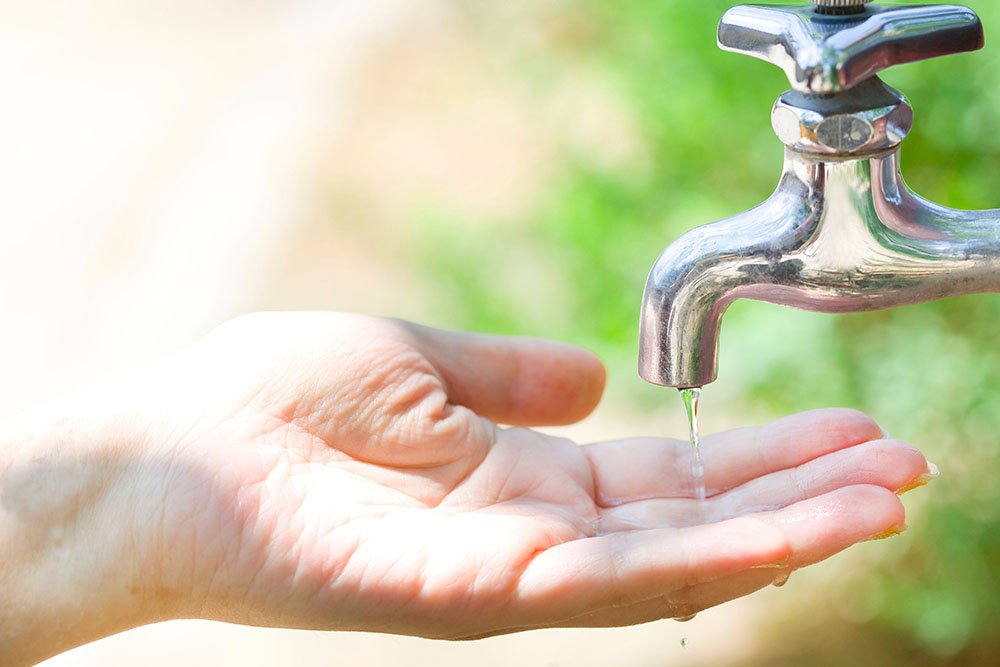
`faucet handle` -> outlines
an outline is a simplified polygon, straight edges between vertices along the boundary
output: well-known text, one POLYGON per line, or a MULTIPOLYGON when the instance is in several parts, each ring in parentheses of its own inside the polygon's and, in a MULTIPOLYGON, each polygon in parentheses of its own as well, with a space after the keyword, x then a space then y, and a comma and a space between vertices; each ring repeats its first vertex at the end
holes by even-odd
POLYGON ((848 90, 891 66, 980 49, 984 44, 982 22, 972 9, 954 5, 883 6, 851 1, 832 0, 819 2, 819 7, 800 7, 751 5, 734 7, 725 14, 719 26, 718 41, 720 48, 771 62, 784 70, 793 88, 803 93, 828 94, 848 90))

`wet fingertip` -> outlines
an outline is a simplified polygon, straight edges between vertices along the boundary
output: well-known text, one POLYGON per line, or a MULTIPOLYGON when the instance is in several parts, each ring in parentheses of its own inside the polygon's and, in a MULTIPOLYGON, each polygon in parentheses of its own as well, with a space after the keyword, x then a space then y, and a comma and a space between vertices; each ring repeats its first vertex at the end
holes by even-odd
POLYGON ((898 524, 865 540, 867 542, 878 541, 885 540, 900 535, 906 531, 909 527, 904 523, 902 524, 898 524))
POLYGON ((911 482, 895 492, 900 496, 915 489, 929 484, 940 476, 939 468, 933 462, 927 462, 927 471, 923 472, 911 482))
POLYGON ((906 510, 900 498, 889 488, 871 484, 865 484, 842 488, 830 495, 831 500, 826 507, 818 508, 813 512, 813 516, 817 516, 820 508, 824 517, 829 517, 839 524, 839 529, 845 536, 849 534, 853 542, 864 540, 870 535, 880 533, 887 526, 904 525, 906 520, 906 510))

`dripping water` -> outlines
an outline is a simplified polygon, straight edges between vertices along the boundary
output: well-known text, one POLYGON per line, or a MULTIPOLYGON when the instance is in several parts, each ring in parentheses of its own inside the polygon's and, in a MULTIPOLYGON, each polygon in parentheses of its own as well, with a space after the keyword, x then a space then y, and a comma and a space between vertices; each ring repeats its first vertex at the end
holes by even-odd
POLYGON ((691 477, 696 497, 700 502, 706 499, 705 472, 701 454, 698 421, 698 414, 701 388, 689 388, 680 390, 688 418, 691 450, 691 477))

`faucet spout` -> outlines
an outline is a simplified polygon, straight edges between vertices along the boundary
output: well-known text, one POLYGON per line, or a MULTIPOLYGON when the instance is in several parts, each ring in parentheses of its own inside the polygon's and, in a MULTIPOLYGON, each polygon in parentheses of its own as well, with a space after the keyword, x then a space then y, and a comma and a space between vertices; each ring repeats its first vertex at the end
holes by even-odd
POLYGON ((900 176, 898 150, 879 157, 830 161, 787 149, 785 167, 777 191, 761 206, 729 219, 695 229, 665 249, 649 274, 641 312, 639 363, 640 376, 655 384, 683 388, 702 386, 716 380, 719 326, 727 306, 740 297, 820 312, 839 313, 881 309, 970 293, 1000 292, 1000 210, 960 211, 933 204, 909 191, 900 176))

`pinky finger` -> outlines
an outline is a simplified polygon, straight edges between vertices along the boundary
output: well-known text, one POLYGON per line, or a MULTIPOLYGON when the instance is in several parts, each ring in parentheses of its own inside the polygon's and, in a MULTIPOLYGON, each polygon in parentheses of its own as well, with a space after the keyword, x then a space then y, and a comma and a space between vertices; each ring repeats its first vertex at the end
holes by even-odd
POLYGON ((610 607, 559 622, 559 627, 613 627, 643 623, 669 618, 682 618, 752 593, 766 587, 794 569, 802 568, 824 560, 857 543, 898 529, 905 518, 903 507, 896 495, 880 487, 853 486, 793 505, 782 510, 749 517, 781 528, 787 537, 791 556, 782 568, 752 568, 703 583, 687 586, 672 592, 627 606, 610 607))
POLYGON ((786 561, 792 553, 783 528, 757 518, 743 517, 718 523, 681 529, 661 529, 620 533, 566 543, 541 552, 523 571, 518 586, 515 615, 529 625, 550 625, 600 609, 624 607, 667 595, 674 591, 760 566, 786 561))
POLYGON ((583 628, 600 627, 621 627, 642 624, 666 619, 687 620, 704 610, 744 597, 765 588, 774 583, 776 574, 782 570, 767 568, 741 573, 683 589, 677 592, 622 608, 611 608, 560 622, 555 627, 583 628))

